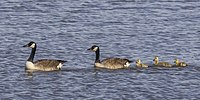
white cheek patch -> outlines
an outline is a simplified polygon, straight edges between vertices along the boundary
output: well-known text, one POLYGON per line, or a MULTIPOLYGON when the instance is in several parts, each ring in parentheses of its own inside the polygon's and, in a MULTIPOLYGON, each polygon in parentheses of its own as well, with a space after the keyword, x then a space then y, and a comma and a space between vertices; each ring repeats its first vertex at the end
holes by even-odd
POLYGON ((35 48, 35 43, 34 43, 29 47, 34 48, 35 48))
POLYGON ((96 47, 92 50, 97 51, 98 47, 96 47))

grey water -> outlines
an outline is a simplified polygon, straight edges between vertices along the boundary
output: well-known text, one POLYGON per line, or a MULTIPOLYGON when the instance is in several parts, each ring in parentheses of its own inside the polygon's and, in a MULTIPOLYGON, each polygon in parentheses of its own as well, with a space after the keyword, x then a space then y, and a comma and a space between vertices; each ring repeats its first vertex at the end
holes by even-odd
POLYGON ((115 99, 124 100, 196 100, 200 99, 200 8, 200 0, 1 0, 0 3, 0 96, 1 100, 31 100, 36 99, 45 100, 99 100, 106 99, 113 100, 115 99), (135 63, 132 63, 130 69, 113 70, 107 70, 103 69, 97 70, 93 67, 95 57, 95 53, 87 51, 92 45, 96 45, 100 46, 101 55, 101 59, 109 57, 116 57, 127 58, 134 61, 139 58, 145 63, 152 65, 154 56, 159 56, 160 60, 169 62, 173 64, 173 60, 177 58, 188 63, 190 66, 183 68, 159 68, 151 67, 143 69, 135 68, 135 63), (47 72, 35 72, 29 75, 25 72, 25 63, 31 51, 29 48, 21 47, 31 41, 35 41, 38 46, 35 57, 35 60, 46 58, 47 59, 58 59, 67 60, 61 71, 47 72))

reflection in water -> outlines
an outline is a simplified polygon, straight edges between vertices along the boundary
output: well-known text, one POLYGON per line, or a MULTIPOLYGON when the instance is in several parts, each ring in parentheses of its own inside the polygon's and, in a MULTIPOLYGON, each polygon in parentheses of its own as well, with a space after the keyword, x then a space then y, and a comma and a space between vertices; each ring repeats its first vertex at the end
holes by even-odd
POLYGON ((33 78, 33 72, 27 71, 26 72, 26 73, 29 78, 33 78))

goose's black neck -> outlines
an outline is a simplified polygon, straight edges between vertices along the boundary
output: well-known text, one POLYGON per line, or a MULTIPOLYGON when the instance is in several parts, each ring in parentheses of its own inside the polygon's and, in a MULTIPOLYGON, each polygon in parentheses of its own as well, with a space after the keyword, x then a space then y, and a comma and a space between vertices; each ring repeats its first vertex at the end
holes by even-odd
POLYGON ((27 61, 33 62, 34 57, 36 50, 37 47, 35 43, 35 47, 33 48, 32 49, 31 53, 27 61))
POLYGON ((100 50, 98 48, 95 53, 96 53, 96 56, 95 63, 99 63, 100 61, 100 50))

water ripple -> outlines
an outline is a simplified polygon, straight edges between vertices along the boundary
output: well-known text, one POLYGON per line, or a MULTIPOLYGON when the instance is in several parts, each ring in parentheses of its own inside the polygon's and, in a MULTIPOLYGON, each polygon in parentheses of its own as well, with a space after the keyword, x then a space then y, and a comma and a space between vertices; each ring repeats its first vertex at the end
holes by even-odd
POLYGON ((8 0, 0 1, 0 10, 1 14, 0 19, 0 42, 1 46, 0 65, 0 99, 18 99, 22 100, 33 99, 49 99, 53 100, 58 99, 85 99, 89 100, 98 99, 131 99, 147 100, 184 99, 199 99, 200 92, 199 91, 200 73, 199 62, 200 58, 199 47, 200 42, 199 35, 200 29, 199 0, 148 0, 148 2, 141 0, 100 0, 102 1, 94 0, 59 1, 51 0, 47 1, 41 0, 22 0, 18 1, 8 0), (86 50, 94 44, 100 46, 101 52, 101 59, 109 57, 118 57, 127 58, 133 60, 140 58, 145 63, 152 65, 152 61, 155 55, 159 56, 161 61, 166 61, 173 63, 174 58, 178 58, 190 64, 185 68, 156 68, 152 67, 145 69, 137 69, 133 62, 130 69, 116 70, 94 69, 93 62, 94 64, 95 54, 86 50), (21 47, 30 41, 34 41, 38 43, 38 47, 35 58, 36 60, 44 58, 55 59, 61 59, 69 61, 64 64, 62 71, 55 72, 37 72, 29 74, 24 71, 25 66, 25 62, 29 55, 30 49, 21 47))

